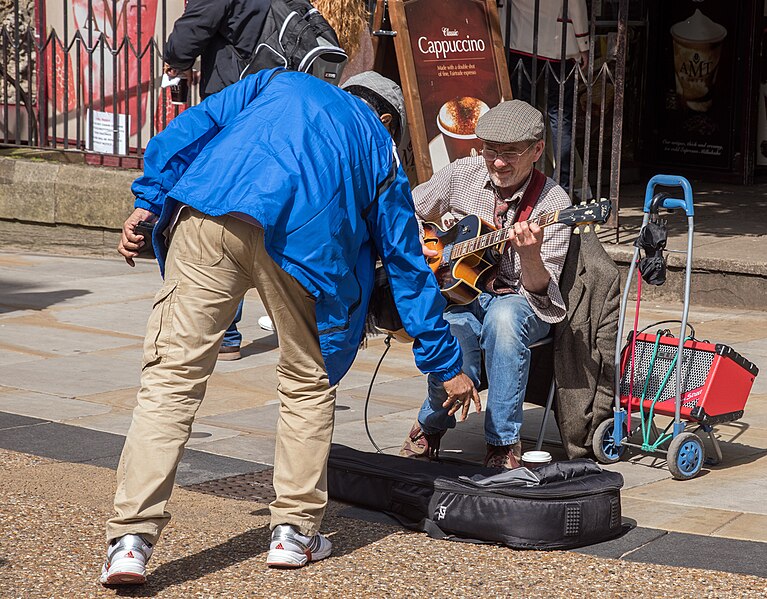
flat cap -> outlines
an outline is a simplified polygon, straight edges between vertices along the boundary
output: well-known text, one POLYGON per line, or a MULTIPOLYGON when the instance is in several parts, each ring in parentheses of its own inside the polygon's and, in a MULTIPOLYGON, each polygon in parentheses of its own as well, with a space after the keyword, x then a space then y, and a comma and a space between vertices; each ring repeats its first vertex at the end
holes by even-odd
POLYGON ((488 142, 504 144, 542 139, 544 132, 544 120, 541 112, 525 101, 515 99, 508 101, 504 101, 491 109, 479 118, 475 132, 478 138, 488 142))
POLYGON ((405 108, 404 99, 401 89, 395 82, 385 77, 374 71, 366 71, 351 77, 343 83, 340 87, 353 93, 355 87, 365 88, 376 94, 388 102, 397 111, 400 121, 400 131, 404 131, 407 124, 407 117, 405 108))

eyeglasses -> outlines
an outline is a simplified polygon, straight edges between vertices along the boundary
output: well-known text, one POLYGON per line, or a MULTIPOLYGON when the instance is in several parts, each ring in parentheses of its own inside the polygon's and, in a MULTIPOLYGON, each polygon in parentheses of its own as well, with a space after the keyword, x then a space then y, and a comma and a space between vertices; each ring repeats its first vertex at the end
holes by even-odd
POLYGON ((480 152, 481 156, 491 162, 499 158, 505 163, 512 164, 519 162, 523 155, 527 153, 538 141, 534 141, 521 152, 513 152, 509 151, 505 152, 498 152, 489 148, 483 148, 480 152))

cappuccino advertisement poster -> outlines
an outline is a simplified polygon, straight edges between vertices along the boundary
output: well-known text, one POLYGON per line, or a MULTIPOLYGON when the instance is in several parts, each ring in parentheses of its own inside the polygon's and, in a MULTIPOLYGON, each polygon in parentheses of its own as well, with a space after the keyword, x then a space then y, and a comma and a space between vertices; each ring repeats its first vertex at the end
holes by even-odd
POLYGON ((662 4, 655 47, 658 53, 656 60, 650 60, 648 83, 650 139, 648 157, 652 162, 676 165, 730 170, 734 168, 733 157, 737 149, 733 134, 742 99, 736 94, 738 31, 741 4, 719 0, 683 0, 662 4))
POLYGON ((394 22, 395 29, 407 33, 407 39, 399 41, 398 60, 403 66, 402 53, 407 55, 403 76, 406 99, 411 120, 411 132, 420 182, 455 159, 476 154, 482 145, 473 132, 478 118, 488 110, 511 95, 503 52, 495 3, 482 0, 405 0, 392 10, 393 20, 402 21, 403 15, 407 26, 394 22))

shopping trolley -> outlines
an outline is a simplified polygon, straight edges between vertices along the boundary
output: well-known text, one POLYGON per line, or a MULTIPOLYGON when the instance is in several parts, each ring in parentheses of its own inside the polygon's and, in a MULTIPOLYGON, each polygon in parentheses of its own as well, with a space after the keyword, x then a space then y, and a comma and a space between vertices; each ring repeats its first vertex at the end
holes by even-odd
POLYGON ((727 345, 696 340, 694 328, 688 323, 692 270, 694 205, 691 184, 681 176, 656 175, 648 183, 645 196, 643 220, 621 300, 616 344, 613 417, 602 422, 594 432, 593 447, 596 458, 603 463, 617 463, 628 448, 651 454, 665 454, 670 472, 675 479, 686 480, 698 475, 706 459, 704 442, 696 432, 707 432, 716 456, 707 463, 715 464, 722 460, 721 448, 713 430, 714 425, 737 420, 741 417, 758 368, 727 345), (682 321, 663 321, 637 331, 643 275, 658 285, 665 280, 665 262, 661 255, 666 239, 657 232, 664 229, 658 214, 661 209, 673 212, 684 209, 688 227, 682 321), (637 276, 637 297, 634 326, 623 347, 623 334, 628 296, 635 272, 637 276), (682 189, 683 199, 672 198, 668 192, 654 192, 657 186, 682 189), (681 324, 678 335, 667 328, 646 332, 650 328, 672 322, 681 324), (656 424, 655 416, 674 417, 662 431, 656 424), (643 248, 646 260, 650 254, 655 254, 640 265, 640 252, 643 248))

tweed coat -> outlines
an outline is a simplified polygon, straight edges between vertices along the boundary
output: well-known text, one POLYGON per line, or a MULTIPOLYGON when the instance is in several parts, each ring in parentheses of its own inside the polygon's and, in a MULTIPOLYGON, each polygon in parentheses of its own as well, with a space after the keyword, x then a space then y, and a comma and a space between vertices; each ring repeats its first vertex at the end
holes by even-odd
POLYGON ((555 415, 567 456, 571 459, 592 455, 591 443, 594 431, 598 425, 612 414, 614 380, 614 361, 620 298, 620 276, 617 266, 607 254, 594 233, 572 236, 559 284, 567 309, 566 319, 555 325, 553 331, 554 343, 540 348, 539 356, 534 356, 526 401, 543 404, 553 368, 557 391, 554 407, 555 415))

